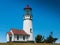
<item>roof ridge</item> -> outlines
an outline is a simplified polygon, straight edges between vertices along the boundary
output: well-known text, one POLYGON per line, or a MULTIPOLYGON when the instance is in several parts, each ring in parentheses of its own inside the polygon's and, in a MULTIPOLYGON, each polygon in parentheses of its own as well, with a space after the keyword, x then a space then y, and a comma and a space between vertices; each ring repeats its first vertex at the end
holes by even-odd
MULTIPOLYGON (((20 29, 12 28, 9 30, 20 30, 20 29)), ((22 30, 23 29, 21 29, 21 30, 22 30)))

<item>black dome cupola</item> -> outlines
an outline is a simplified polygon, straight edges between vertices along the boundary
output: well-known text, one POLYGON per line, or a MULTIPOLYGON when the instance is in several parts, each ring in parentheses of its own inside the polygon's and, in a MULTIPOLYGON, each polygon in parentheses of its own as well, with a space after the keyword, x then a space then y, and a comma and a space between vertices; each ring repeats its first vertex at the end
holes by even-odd
POLYGON ((24 9, 25 13, 25 15, 31 15, 32 11, 31 13, 32 9, 28 4, 24 9))

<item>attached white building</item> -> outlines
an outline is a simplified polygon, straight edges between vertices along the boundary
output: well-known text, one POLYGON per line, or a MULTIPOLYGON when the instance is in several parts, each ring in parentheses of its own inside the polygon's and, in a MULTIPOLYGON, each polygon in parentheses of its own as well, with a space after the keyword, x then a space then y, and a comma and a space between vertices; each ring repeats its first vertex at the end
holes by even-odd
POLYGON ((24 20, 23 23, 23 30, 13 29, 9 30, 11 31, 7 33, 7 42, 34 42, 33 35, 32 20, 32 8, 28 7, 30 6, 28 4, 24 9, 25 13, 23 19, 24 20))

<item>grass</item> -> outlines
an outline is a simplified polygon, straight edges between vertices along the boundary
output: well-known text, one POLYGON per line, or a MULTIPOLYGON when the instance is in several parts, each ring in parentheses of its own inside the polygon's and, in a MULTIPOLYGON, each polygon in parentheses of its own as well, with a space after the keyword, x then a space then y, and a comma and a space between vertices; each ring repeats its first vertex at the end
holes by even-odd
POLYGON ((60 44, 55 44, 43 43, 0 43, 0 45, 60 45, 60 44))

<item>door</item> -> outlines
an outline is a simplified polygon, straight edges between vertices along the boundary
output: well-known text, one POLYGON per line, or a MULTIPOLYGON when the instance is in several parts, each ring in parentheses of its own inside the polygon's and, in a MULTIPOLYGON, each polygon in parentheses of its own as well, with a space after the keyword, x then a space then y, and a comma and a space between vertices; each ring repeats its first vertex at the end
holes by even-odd
POLYGON ((12 37, 9 37, 9 41, 11 42, 12 41, 12 37))

